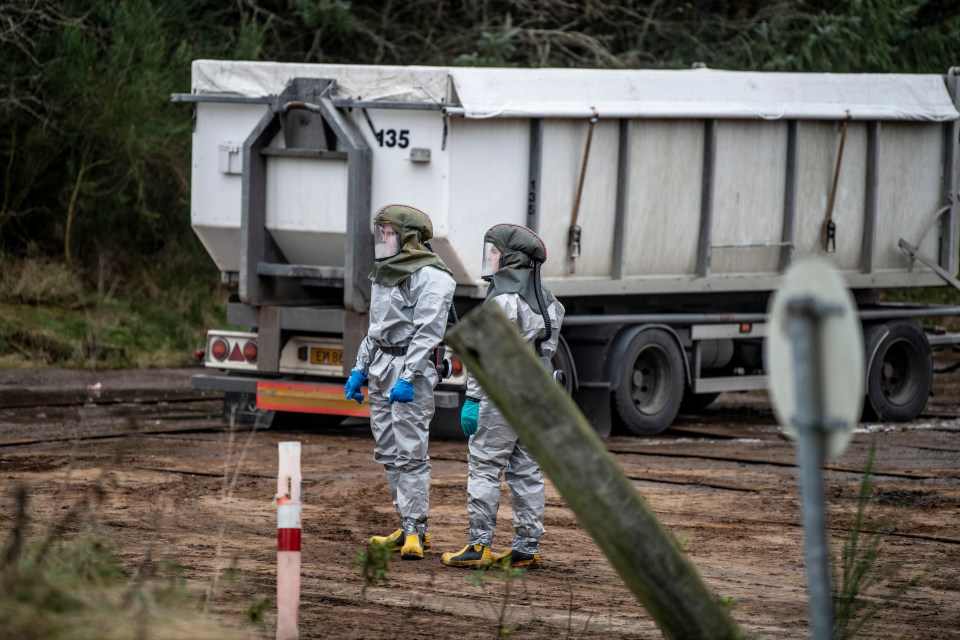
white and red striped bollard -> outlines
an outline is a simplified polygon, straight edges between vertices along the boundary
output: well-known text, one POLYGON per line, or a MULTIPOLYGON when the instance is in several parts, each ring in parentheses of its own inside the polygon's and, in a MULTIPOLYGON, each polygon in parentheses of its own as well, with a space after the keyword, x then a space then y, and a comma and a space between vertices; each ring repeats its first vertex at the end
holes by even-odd
POLYGON ((277 539, 278 543, 277 560, 277 640, 297 640, 299 635, 297 618, 300 598, 301 560, 301 492, 302 480, 300 466, 301 442, 279 442, 279 463, 277 497, 277 539))

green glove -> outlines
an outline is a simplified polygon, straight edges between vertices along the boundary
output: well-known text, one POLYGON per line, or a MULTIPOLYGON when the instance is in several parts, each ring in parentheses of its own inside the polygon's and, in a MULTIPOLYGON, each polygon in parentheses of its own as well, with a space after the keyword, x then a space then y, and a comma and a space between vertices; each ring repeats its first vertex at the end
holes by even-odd
POLYGON ((465 436, 469 437, 473 435, 477 432, 478 426, 479 402, 467 397, 461 411, 461 427, 465 436))

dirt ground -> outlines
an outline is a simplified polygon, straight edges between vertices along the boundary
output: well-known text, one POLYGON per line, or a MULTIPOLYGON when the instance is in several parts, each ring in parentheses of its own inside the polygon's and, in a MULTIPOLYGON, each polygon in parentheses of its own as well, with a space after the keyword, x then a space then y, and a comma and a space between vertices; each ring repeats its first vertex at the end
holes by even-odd
MULTIPOLYGON (((264 431, 232 432, 219 426, 220 403, 189 393, 190 370, 109 373, 0 372, 0 472, 5 490, 0 501, 0 519, 9 530, 13 512, 11 488, 19 482, 28 484, 35 535, 77 510, 96 484, 106 487, 101 501, 77 520, 94 521, 121 545, 123 561, 132 568, 148 554, 178 560, 194 588, 215 591, 215 610, 236 621, 258 596, 275 597, 277 442, 302 442, 303 491, 302 596, 298 622, 302 638, 495 638, 500 607, 505 603, 513 638, 658 638, 662 634, 548 482, 542 569, 531 571, 512 584, 488 576, 480 587, 470 583, 471 572, 441 566, 440 553, 461 548, 466 539, 466 446, 463 440, 432 441, 431 530, 433 545, 422 562, 392 562, 388 584, 362 592, 358 570, 349 566, 370 535, 390 532, 398 525, 382 470, 372 459, 372 439, 363 421, 319 430, 301 422, 264 431), (239 569, 234 580, 219 579, 229 566, 239 569), (86 393, 86 405, 70 404, 86 393)), ((713 593, 735 600, 732 616, 741 629, 756 638, 805 638, 809 633, 794 444, 781 437, 764 394, 725 394, 701 416, 684 416, 660 437, 609 437, 607 447, 666 528, 677 538, 713 593)), ((862 424, 844 455, 829 462, 825 474, 832 565, 836 565, 855 512, 862 468, 871 439, 877 437, 876 482, 868 510, 868 525, 882 528, 882 559, 891 576, 867 594, 878 603, 891 587, 924 572, 929 573, 859 633, 862 638, 955 638, 960 625, 960 375, 940 376, 925 415, 911 424, 862 424)), ((494 548, 507 547, 512 536, 509 492, 505 484, 494 548)), ((274 638, 275 614, 269 609, 264 637, 274 638)))

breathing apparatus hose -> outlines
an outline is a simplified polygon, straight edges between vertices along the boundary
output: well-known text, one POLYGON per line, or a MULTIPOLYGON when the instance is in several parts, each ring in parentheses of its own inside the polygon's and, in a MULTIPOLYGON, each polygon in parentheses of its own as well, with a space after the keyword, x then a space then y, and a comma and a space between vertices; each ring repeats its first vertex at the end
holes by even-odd
MULTIPOLYGON (((448 314, 448 320, 447 324, 449 328, 459 323, 459 318, 454 304, 452 302, 448 314)), ((429 242, 425 241, 424 240, 423 245, 433 253, 436 254, 429 242)))
POLYGON ((534 266, 535 294, 545 325, 544 335, 536 338, 535 343, 536 350, 539 357, 543 358, 542 348, 542 344, 548 340, 552 332, 552 328, 547 307, 542 290, 542 285, 540 272, 541 262, 534 259, 534 266))
MULTIPOLYGON (((434 353, 434 363, 441 380, 450 377, 452 369, 450 362, 445 358, 446 352, 445 341, 442 339, 434 353)), ((459 323, 459 318, 455 306, 452 301, 448 311, 447 326, 447 330, 459 323)), ((436 254, 429 242, 423 240, 423 245, 432 253, 436 254)))

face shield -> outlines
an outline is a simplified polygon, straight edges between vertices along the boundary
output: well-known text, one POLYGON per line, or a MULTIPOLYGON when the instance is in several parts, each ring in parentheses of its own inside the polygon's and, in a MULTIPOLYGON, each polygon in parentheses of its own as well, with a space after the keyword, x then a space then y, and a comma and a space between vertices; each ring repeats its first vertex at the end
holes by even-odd
POLYGON ((500 269, 501 257, 501 251, 491 242, 485 242, 484 247, 481 274, 481 278, 488 279, 494 275, 500 269))
POLYGON ((377 223, 374 225, 375 257, 376 260, 384 260, 395 256, 401 251, 399 232, 393 225, 385 223, 377 223))

